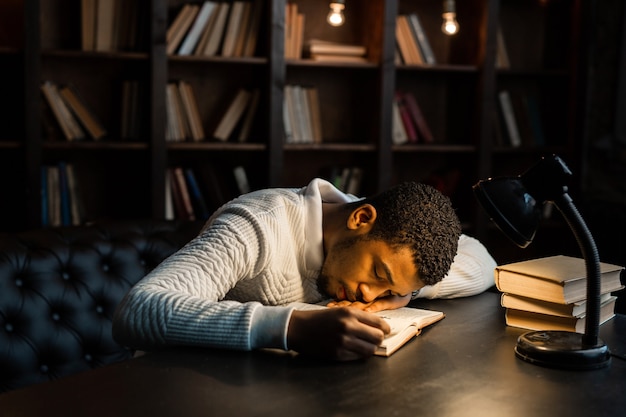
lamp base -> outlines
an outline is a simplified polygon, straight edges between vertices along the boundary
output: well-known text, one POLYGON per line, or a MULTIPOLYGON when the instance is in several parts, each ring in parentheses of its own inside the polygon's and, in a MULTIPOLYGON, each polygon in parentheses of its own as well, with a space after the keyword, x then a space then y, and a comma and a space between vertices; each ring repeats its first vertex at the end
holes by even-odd
POLYGON ((591 370, 605 367, 609 365, 611 357, 608 347, 600 339, 595 347, 585 347, 582 341, 584 334, 564 331, 532 331, 519 336, 515 349, 515 353, 517 357, 527 362, 546 367, 571 370, 591 370))

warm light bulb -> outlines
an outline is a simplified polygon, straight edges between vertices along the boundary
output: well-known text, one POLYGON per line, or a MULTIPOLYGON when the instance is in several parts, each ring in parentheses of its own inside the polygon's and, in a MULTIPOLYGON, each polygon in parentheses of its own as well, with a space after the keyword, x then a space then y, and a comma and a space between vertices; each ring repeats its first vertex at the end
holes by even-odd
POLYGON ((459 25, 456 19, 456 13, 443 13, 442 17, 444 20, 442 26, 442 32, 448 35, 452 35, 456 34, 459 30, 459 25))
POLYGON ((442 32, 447 35, 452 35, 456 34, 459 30, 459 25, 456 19, 456 13, 455 0, 444 0, 443 5, 443 9, 442 18, 443 16, 442 32))
POLYGON ((341 26, 345 21, 345 17, 343 13, 343 10, 345 7, 342 0, 340 3, 339 1, 335 1, 330 4, 330 11, 327 17, 327 22, 332 26, 341 26))

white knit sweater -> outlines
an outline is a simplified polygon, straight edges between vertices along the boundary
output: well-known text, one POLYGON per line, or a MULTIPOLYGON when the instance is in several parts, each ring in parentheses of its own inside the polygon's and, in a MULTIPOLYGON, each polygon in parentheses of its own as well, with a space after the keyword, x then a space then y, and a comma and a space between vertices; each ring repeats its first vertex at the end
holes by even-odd
MULTIPOLYGON (((267 347, 287 349, 286 335, 292 308, 284 305, 295 301, 318 302, 324 298, 317 290, 316 281, 323 262, 322 233, 322 202, 353 202, 356 197, 342 193, 324 180, 316 179, 302 189, 271 189, 258 191, 239 197, 218 210, 196 238, 166 260, 132 288, 119 305, 114 318, 113 331, 117 342, 139 349, 149 349, 165 345, 193 345, 245 350, 267 347)), ((419 296, 428 298, 466 296, 481 292, 492 285, 495 262, 482 245, 475 239, 462 235, 459 241, 459 249, 449 274, 439 284, 421 289, 419 296)))

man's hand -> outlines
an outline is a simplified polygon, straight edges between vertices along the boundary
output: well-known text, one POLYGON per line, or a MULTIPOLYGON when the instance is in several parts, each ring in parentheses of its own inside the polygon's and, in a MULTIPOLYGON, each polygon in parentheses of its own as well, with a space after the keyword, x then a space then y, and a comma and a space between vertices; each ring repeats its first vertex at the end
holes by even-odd
POLYGON ((408 305, 411 299, 411 294, 404 296, 392 295, 380 298, 377 299, 370 303, 366 303, 358 301, 352 302, 348 300, 336 301, 332 301, 326 305, 329 307, 350 307, 355 308, 369 312, 376 312, 378 311, 396 309, 408 305))
POLYGON ((390 330, 389 324, 383 319, 370 313, 356 309, 348 308, 333 308, 329 309, 308 311, 293 311, 288 329, 288 342, 289 348, 301 353, 325 356, 339 360, 353 360, 372 356, 390 330))

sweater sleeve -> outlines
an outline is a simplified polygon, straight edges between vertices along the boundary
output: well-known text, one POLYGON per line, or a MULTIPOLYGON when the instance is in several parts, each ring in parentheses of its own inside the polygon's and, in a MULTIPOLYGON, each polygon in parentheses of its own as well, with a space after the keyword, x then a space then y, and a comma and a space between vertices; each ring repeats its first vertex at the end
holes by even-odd
POLYGON ((226 222, 214 223, 183 248, 168 258, 130 290, 117 308, 113 323, 113 333, 116 340, 120 343, 136 349, 148 350, 158 347, 172 345, 190 345, 245 350, 263 347, 286 348, 286 331, 291 312, 289 307, 264 306, 259 302, 242 302, 223 300, 227 293, 240 281, 255 275, 265 264, 264 251, 258 249, 264 245, 262 235, 258 230, 259 225, 235 215, 226 222))
POLYGON ((426 286, 421 289, 416 297, 421 298, 452 298, 469 296, 479 294, 494 285, 494 270, 497 264, 485 247, 477 240, 466 235, 461 235, 459 239, 458 250, 450 269, 447 275, 438 283, 432 286, 426 286))

